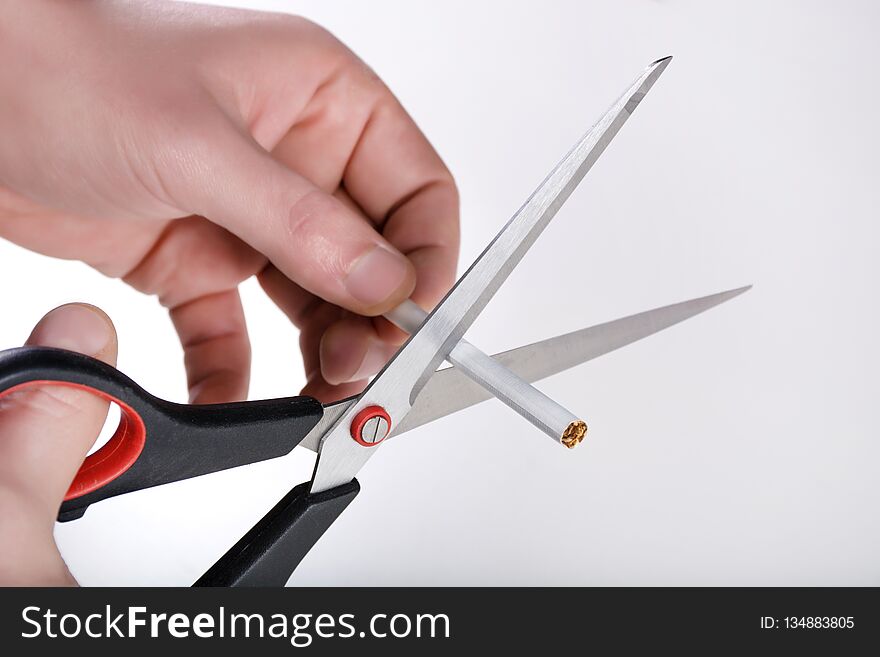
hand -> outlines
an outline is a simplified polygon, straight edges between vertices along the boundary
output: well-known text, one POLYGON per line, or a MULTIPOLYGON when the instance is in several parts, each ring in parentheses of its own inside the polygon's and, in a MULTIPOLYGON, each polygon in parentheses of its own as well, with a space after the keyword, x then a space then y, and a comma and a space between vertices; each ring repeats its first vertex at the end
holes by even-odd
POLYGON ((246 397, 251 353, 237 285, 256 274, 266 292, 298 327, 308 382, 304 391, 325 401, 353 394, 384 364, 405 336, 377 316, 410 296, 427 309, 434 306, 454 280, 458 242, 458 199, 450 173, 402 107, 372 71, 326 31, 297 17, 161 2, 28 1, 0 6, 0 235, 39 253, 80 260, 159 299, 169 309, 184 350, 191 402, 222 402, 246 397))
MULTIPOLYGON (((108 404, 95 395, 65 387, 48 385, 14 391, 0 398, 0 516, 0 586, 56 586, 77 584, 62 559, 53 537, 54 523, 64 495, 101 428, 107 413, 108 404)), ((69 304, 51 311, 35 327, 26 344, 56 347, 82 352, 115 366, 117 352, 117 338, 111 320, 99 309, 83 304, 69 304)))

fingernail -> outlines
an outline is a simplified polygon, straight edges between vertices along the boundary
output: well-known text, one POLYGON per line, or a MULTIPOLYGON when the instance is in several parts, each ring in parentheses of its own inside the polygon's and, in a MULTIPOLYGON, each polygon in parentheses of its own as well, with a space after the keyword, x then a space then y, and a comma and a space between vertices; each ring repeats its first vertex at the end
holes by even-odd
POLYGON ((350 381, 358 381, 377 374, 387 362, 389 355, 385 346, 377 343, 372 343, 368 348, 360 365, 355 373, 351 377, 350 381))
POLYGON ((108 344, 112 335, 112 330, 104 316, 90 306, 79 304, 69 304, 52 310, 37 324, 28 341, 29 344, 59 348, 78 352, 93 356, 99 354, 108 344))
POLYGON ((357 260, 348 274, 344 282, 346 289, 352 296, 365 305, 372 306, 380 304, 397 292, 404 283, 408 275, 409 267, 404 256, 378 245, 357 260))

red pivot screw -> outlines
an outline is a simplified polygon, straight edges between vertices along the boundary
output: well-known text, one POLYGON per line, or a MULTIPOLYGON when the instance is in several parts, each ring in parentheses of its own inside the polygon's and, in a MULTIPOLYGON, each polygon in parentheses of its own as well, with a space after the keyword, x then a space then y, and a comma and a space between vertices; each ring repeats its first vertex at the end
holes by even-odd
POLYGON ((380 406, 369 406, 360 411, 353 420, 351 426, 351 434, 353 439, 360 444, 369 447, 376 445, 384 440, 389 434, 391 427, 391 419, 388 413, 380 406))

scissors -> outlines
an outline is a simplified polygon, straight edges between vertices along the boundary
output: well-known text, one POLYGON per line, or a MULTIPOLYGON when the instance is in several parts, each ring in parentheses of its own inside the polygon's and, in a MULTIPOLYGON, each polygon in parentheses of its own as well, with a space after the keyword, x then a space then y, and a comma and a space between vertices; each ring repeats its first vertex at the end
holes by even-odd
MULTIPOLYGON (((749 288, 740 288, 647 311, 487 357, 464 341, 462 337, 644 97, 672 58, 654 61, 583 138, 579 140, 430 313, 407 306, 389 317, 410 332, 409 338, 360 395, 325 405, 308 396, 198 406, 173 403, 153 396, 115 368, 85 355, 53 348, 25 347, 0 352, 0 396, 28 386, 59 385, 84 389, 120 407, 120 423, 111 440, 84 461, 66 495, 57 519, 67 521, 81 517, 90 505, 107 498, 282 456, 299 444, 318 452, 312 480, 295 487, 194 583, 198 586, 284 586, 297 565, 360 491, 356 475, 386 439, 496 396, 549 433, 548 426, 569 420, 529 384, 636 341, 733 298, 749 288), (437 370, 446 359, 454 365, 437 370)), ((570 448, 582 439, 585 426, 574 436, 556 438, 570 448)))

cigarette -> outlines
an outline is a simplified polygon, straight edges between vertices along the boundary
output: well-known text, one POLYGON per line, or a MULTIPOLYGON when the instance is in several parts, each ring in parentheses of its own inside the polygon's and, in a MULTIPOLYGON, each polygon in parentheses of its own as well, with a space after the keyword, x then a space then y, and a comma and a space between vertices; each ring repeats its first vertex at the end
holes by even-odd
MULTIPOLYGON (((573 449, 582 441, 587 431, 587 424, 556 402, 470 343, 462 339, 455 346, 446 359, 475 382, 557 442, 573 449)), ((383 316, 408 334, 415 332, 427 317, 427 313, 413 301, 407 300, 383 316)))

